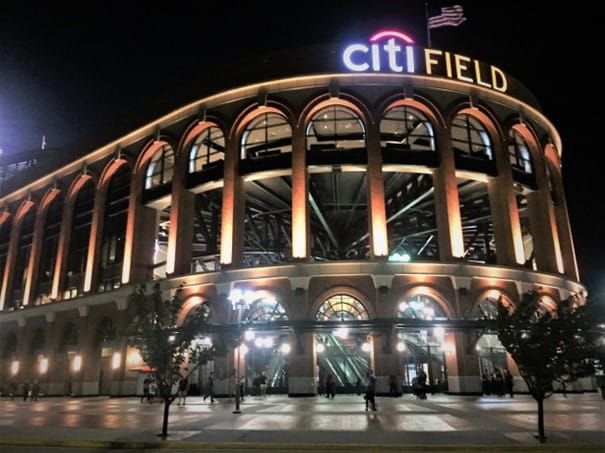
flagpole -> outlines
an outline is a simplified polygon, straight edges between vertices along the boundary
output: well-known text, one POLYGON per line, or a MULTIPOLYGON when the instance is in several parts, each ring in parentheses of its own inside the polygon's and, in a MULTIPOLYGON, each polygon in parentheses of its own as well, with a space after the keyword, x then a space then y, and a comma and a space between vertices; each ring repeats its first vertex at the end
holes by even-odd
POLYGON ((425 16, 426 20, 427 40, 428 46, 430 49, 431 45, 431 38, 429 24, 429 16, 428 5, 428 1, 425 1, 425 16))

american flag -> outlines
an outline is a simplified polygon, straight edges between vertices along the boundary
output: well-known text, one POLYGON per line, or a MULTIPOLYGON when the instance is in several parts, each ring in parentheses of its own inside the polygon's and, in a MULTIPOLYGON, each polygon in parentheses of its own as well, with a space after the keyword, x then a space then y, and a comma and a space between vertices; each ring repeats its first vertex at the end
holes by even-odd
POLYGON ((462 6, 458 5, 452 5, 454 6, 445 7, 441 8, 441 14, 436 16, 430 17, 428 20, 428 27, 429 29, 441 27, 446 26, 458 26, 463 23, 466 19, 463 14, 463 10, 462 6))

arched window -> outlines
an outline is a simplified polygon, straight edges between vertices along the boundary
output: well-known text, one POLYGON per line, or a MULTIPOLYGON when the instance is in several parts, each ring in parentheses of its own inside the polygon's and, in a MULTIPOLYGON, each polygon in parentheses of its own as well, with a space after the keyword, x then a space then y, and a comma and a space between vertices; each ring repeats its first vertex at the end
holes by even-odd
POLYGON ((41 254, 39 264, 36 289, 37 295, 35 304, 48 302, 55 269, 55 265, 59 239, 63 212, 63 198, 59 193, 47 208, 41 254))
POLYGON ((389 149, 399 150, 422 151, 435 151, 435 139, 432 125, 421 111, 405 105, 392 108, 386 112, 381 121, 380 126, 381 147, 389 149))
POLYGON ((76 297, 83 293, 83 276, 85 271, 88 252, 91 225, 94 207, 95 192, 95 188, 92 180, 88 180, 80 189, 76 197, 74 204, 68 255, 67 260, 63 298, 68 299, 76 297))
POLYGON ((492 320, 497 319, 498 315, 498 308, 499 302, 497 298, 491 297, 486 297, 479 302, 478 307, 478 319, 487 319, 492 320))
POLYGON ((448 318, 445 313, 437 301, 428 296, 419 294, 408 298, 399 304, 398 318, 429 320, 444 320, 448 318))
POLYGON ((312 118, 307 127, 306 132, 306 146, 307 150, 343 150, 365 148, 365 129, 363 123, 357 114, 349 108, 338 105, 332 105, 321 110, 312 118))
POLYGON ((174 153, 172 147, 169 145, 165 144, 154 153, 147 167, 145 183, 145 189, 149 189, 155 187, 171 182, 173 178, 174 164, 174 153))
POLYGON ((487 160, 493 160, 492 145, 490 137, 484 125, 476 118, 468 114, 459 114, 454 119, 451 126, 451 139, 455 154, 464 157, 469 157, 487 160))
POLYGON ((101 253, 99 283, 98 291, 106 291, 118 288, 121 283, 121 274, 124 251, 129 199, 130 193, 131 172, 128 165, 122 164, 113 176, 108 184, 103 229, 103 236, 101 246, 101 253))
POLYGON ((271 112, 262 114, 250 122, 246 127, 242 136, 241 145, 241 159, 252 159, 266 157, 292 152, 292 132, 291 127, 286 118, 282 115, 271 112))
POLYGON ((247 314, 246 319, 251 322, 267 322, 284 320, 288 319, 284 308, 274 297, 266 297, 268 298, 263 298, 253 303, 247 314))
POLYGON ((316 314, 316 320, 323 321, 336 321, 359 320, 365 320, 369 319, 368 312, 362 303, 354 297, 342 294, 329 297, 319 308, 316 314))
POLYGON ((507 143, 510 161, 512 168, 529 174, 533 173, 533 168, 530 150, 527 143, 520 132, 513 128, 512 127, 509 131, 507 143))
POLYGON ((214 126, 210 126, 202 131, 196 138, 190 150, 189 157, 189 173, 193 173, 201 171, 213 164, 224 160, 225 138, 222 130, 218 127, 214 126))

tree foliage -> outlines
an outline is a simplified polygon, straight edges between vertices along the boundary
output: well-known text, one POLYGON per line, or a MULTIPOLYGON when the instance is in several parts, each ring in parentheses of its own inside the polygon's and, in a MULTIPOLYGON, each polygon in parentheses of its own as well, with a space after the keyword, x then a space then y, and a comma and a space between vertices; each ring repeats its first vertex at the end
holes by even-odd
POLYGON ((594 370, 593 362, 597 339, 597 335, 593 319, 588 314, 586 305, 579 305, 574 297, 560 302, 556 310, 551 311, 541 304, 541 296, 535 292, 526 292, 514 311, 500 303, 497 325, 499 339, 516 363, 520 373, 527 385, 531 394, 538 403, 539 421, 539 439, 544 441, 543 414, 543 401, 551 395, 557 387, 580 378, 593 374, 594 370))
POLYGON ((188 377, 195 368, 211 358, 213 350, 196 348, 193 340, 203 332, 208 324, 209 304, 200 305, 190 312, 182 324, 178 325, 178 317, 183 307, 182 288, 178 288, 173 296, 169 300, 164 299, 159 283, 155 283, 149 294, 145 284, 136 287, 129 296, 129 306, 134 306, 135 316, 130 326, 129 343, 138 349, 145 363, 152 368, 159 390, 159 395, 165 405, 162 435, 167 436, 168 407, 176 397, 176 385, 180 379, 188 377))

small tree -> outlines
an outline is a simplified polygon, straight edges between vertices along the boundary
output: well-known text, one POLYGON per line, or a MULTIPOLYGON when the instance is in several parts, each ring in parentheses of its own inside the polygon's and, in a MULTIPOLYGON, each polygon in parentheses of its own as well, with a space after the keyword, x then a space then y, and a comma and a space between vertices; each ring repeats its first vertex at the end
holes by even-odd
POLYGON ((590 375, 594 372, 593 361, 596 337, 591 318, 586 314, 586 305, 576 306, 575 301, 571 298, 561 302, 556 311, 548 311, 540 304, 540 295, 535 292, 529 292, 524 294, 518 307, 513 312, 500 303, 497 325, 499 339, 515 361, 521 374, 538 406, 538 440, 545 442, 543 401, 554 393, 554 382, 562 385, 582 377, 590 375))
POLYGON ((164 404, 164 415, 161 435, 164 439, 168 434, 167 432, 169 409, 176 396, 172 391, 180 379, 186 378, 201 364, 205 363, 213 352, 206 349, 202 350, 192 347, 193 339, 202 332, 207 324, 209 312, 208 304, 203 304, 189 314, 182 325, 177 325, 177 318, 183 306, 183 300, 181 296, 182 288, 178 288, 171 300, 164 300, 159 283, 155 283, 151 293, 147 293, 146 285, 139 285, 129 296, 129 305, 135 306, 135 317, 130 327, 129 336, 129 344, 137 348, 146 364, 153 369, 154 375, 158 384, 159 394, 164 404), (188 368, 183 367, 188 360, 188 368))

